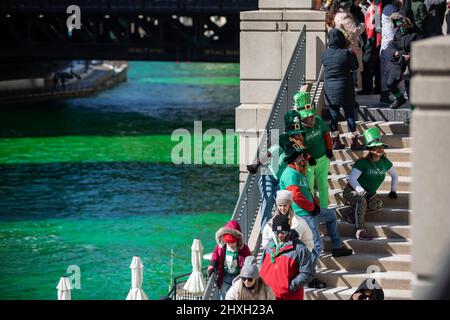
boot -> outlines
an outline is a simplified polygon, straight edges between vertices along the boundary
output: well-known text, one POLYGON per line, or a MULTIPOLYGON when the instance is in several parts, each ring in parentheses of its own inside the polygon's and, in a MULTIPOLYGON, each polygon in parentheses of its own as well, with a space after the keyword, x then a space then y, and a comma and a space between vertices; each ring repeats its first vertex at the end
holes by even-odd
POLYGON ((339 136, 338 136, 331 138, 333 139, 333 143, 332 148, 334 150, 338 150, 345 149, 345 145, 341 142, 339 136))
POLYGON ((394 101, 390 106, 391 109, 397 109, 407 101, 403 95, 400 95, 397 99, 397 96, 394 101))
POLYGON ((308 285, 309 288, 322 289, 323 289, 327 287, 326 283, 322 282, 318 279, 314 277, 308 285))
POLYGON ((379 101, 382 108, 383 106, 384 105, 389 105, 391 102, 389 98, 390 94, 390 92, 388 91, 382 91, 380 95, 380 99, 379 101))
POLYGON ((358 136, 354 136, 352 139, 351 150, 354 151, 359 151, 364 149, 364 145, 359 142, 359 134, 358 136))
POLYGON ((366 229, 362 228, 357 230, 356 230, 355 234, 355 238, 358 240, 372 240, 372 238, 369 233, 368 233, 366 229))
POLYGON ((350 249, 343 246, 341 247, 336 249, 332 249, 332 256, 336 258, 337 257, 348 256, 353 254, 353 251, 350 249))

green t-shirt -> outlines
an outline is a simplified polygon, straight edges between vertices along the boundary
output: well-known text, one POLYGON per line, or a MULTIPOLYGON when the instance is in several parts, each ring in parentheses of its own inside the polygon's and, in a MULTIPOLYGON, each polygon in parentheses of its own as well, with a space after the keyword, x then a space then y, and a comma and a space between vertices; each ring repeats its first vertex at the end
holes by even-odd
POLYGON ((384 156, 378 161, 374 162, 367 159, 360 159, 356 161, 353 167, 361 171, 362 173, 358 180, 359 184, 368 192, 372 194, 376 193, 376 192, 385 179, 386 173, 393 165, 391 161, 384 156))
MULTIPOLYGON (((280 190, 285 190, 292 185, 300 187, 301 191, 305 198, 312 202, 313 198, 309 189, 308 184, 306 177, 291 167, 287 166, 281 176, 280 181, 280 190)), ((301 208, 293 201, 292 207, 295 213, 299 216, 305 216, 310 213, 301 208)))
POLYGON ((224 264, 224 272, 225 272, 231 275, 238 275, 239 273, 238 255, 238 251, 233 251, 226 249, 226 254, 224 264))
POLYGON ((328 132, 329 129, 327 124, 323 120, 320 116, 316 116, 315 123, 313 127, 309 127, 303 126, 305 130, 305 146, 310 154, 315 160, 325 155, 326 151, 325 141, 323 135, 328 132))

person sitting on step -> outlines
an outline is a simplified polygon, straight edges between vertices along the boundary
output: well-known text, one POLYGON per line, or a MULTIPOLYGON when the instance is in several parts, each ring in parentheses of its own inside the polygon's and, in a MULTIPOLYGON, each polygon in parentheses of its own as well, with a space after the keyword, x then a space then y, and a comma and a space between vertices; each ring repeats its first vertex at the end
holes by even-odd
POLYGON ((343 198, 353 209, 354 214, 344 214, 344 217, 347 221, 355 224, 355 238, 361 240, 371 240, 372 238, 364 227, 367 208, 373 210, 378 210, 382 208, 383 203, 380 198, 376 195, 377 191, 385 179, 386 171, 392 177, 391 190, 387 197, 395 199, 397 198, 398 175, 392 162, 386 156, 384 150, 387 145, 382 142, 380 132, 378 128, 374 127, 366 130, 363 134, 365 141, 365 148, 369 151, 363 157, 355 162, 348 180, 348 183, 343 192, 343 198))
MULTIPOLYGON (((304 157, 304 149, 294 148, 295 144, 286 139, 282 141, 286 144, 282 146, 286 154, 285 160, 288 165, 281 176, 280 181, 280 190, 289 190, 292 194, 293 203, 292 206, 294 213, 305 220, 311 229, 313 236, 314 248, 311 253, 314 270, 317 264, 319 256, 323 248, 323 241, 320 235, 319 224, 325 223, 328 235, 331 239, 332 247, 332 257, 339 257, 351 255, 354 252, 342 245, 337 226, 336 212, 330 209, 321 207, 317 198, 313 196, 310 190, 306 176, 307 168, 307 162, 304 157)), ((315 278, 310 282, 309 287, 318 288, 323 288, 327 285, 315 278)))

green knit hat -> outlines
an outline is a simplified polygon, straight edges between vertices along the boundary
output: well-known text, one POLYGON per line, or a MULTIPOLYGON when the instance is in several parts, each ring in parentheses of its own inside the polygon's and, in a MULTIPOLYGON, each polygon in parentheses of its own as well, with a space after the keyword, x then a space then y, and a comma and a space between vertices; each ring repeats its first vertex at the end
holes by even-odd
POLYGON ((379 146, 388 147, 385 143, 382 142, 382 137, 380 132, 378 128, 374 127, 364 130, 363 135, 365 143, 365 147, 366 149, 379 146))
POLYGON ((310 93, 306 92, 297 92, 294 96, 294 109, 296 109, 299 113, 302 119, 305 118, 312 116, 316 114, 316 110, 312 107, 310 93))
POLYGON ((305 130, 302 129, 301 121, 301 117, 299 113, 295 110, 291 110, 286 113, 284 117, 285 125, 285 131, 288 135, 301 134, 305 133, 305 130))
POLYGON ((289 135, 288 133, 284 133, 280 135, 279 142, 280 147, 282 148, 286 156, 285 157, 284 161, 288 163, 292 162, 294 160, 301 154, 305 151, 305 148, 294 143, 289 139, 289 135))

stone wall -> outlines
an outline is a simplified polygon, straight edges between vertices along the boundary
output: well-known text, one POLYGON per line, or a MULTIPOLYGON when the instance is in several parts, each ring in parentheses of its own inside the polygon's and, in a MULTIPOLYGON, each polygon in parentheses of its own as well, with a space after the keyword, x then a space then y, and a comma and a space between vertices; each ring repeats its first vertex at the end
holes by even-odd
POLYGON ((442 36, 414 43, 413 42, 411 66, 413 73, 411 85, 411 99, 416 108, 413 113, 411 130, 413 141, 412 160, 413 164, 411 205, 412 213, 412 270, 414 274, 413 287, 413 299, 424 299, 431 298, 440 285, 438 277, 442 274, 447 275, 449 271, 445 265, 450 254, 449 246, 450 242, 450 172, 449 167, 450 147, 450 36, 442 36))
POLYGON ((259 0, 259 11, 241 12, 240 53, 240 105, 236 110, 236 130, 240 136, 240 141, 243 145, 240 149, 240 182, 245 181, 247 175, 246 170, 246 164, 252 163, 257 145, 258 137, 257 130, 264 129, 285 71, 289 62, 301 29, 306 24, 306 81, 315 81, 320 71, 320 64, 319 55, 326 47, 325 18, 325 12, 312 10, 313 0, 259 0))

